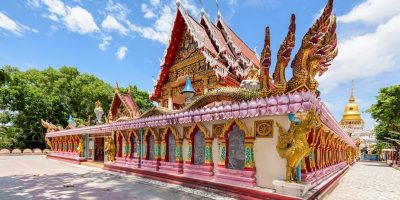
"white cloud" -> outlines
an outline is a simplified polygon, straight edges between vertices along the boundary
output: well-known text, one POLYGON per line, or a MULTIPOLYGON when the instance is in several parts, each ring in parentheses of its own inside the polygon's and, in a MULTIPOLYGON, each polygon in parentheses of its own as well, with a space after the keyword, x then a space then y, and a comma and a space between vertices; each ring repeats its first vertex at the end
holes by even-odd
POLYGON ((57 15, 64 16, 66 15, 66 9, 63 2, 59 0, 42 0, 45 5, 48 6, 48 9, 50 13, 53 13, 57 15))
POLYGON ((186 10, 190 12, 194 17, 198 17, 200 16, 200 12, 199 8, 198 8, 188 0, 181 0, 181 2, 183 6, 185 9, 186 10))
POLYGON ((40 32, 36 29, 34 28, 30 29, 33 31, 31 32, 38 33, 40 32))
POLYGON ((160 4, 160 0, 150 0, 151 5, 156 6, 158 6, 160 4))
POLYGON ((101 42, 98 46, 100 50, 105 51, 107 50, 109 45, 110 45, 112 38, 111 36, 103 36, 102 39, 102 44, 101 42))
POLYGON ((353 79, 365 78, 370 77, 374 77, 384 72, 388 72, 392 71, 397 74, 400 69, 400 38, 397 36, 400 31, 400 13, 378 26, 374 32, 368 33, 361 35, 354 36, 344 40, 338 44, 339 52, 338 57, 333 62, 329 72, 320 78, 321 86, 324 90, 326 92, 336 87, 342 83, 349 82, 353 79))
POLYGON ((127 51, 128 53, 128 48, 124 46, 122 48, 121 46, 115 54, 117 59, 119 60, 123 60, 125 58, 127 51))
POLYGON ((114 16, 118 19, 121 20, 125 20, 127 15, 132 11, 129 9, 124 5, 120 3, 115 3, 111 0, 109 0, 105 9, 106 10, 108 15, 110 15, 114 16))
POLYGON ((32 8, 36 8, 40 7, 40 0, 27 0, 27 3, 28 7, 32 8))
POLYGON ((105 20, 104 19, 101 25, 103 29, 107 30, 108 31, 117 31, 119 32, 123 35, 127 35, 129 31, 127 28, 126 28, 116 20, 113 16, 109 15, 108 14, 105 20))
POLYGON ((127 20, 126 22, 129 26, 130 30, 138 33, 143 37, 148 39, 157 41, 164 44, 167 44, 168 42, 172 24, 174 19, 174 15, 170 7, 166 5, 162 8, 160 16, 151 27, 144 27, 138 26, 134 24, 127 20))
POLYGON ((155 18, 156 16, 156 14, 149 8, 148 7, 146 4, 142 4, 141 6, 141 10, 144 14, 144 18, 148 19, 155 18))
POLYGON ((24 35, 23 34, 26 30, 30 30, 30 28, 11 19, 6 15, 4 13, 0 12, 0 29, 3 29, 12 33, 15 35, 20 36, 24 35))
POLYGON ((355 22, 362 22, 366 24, 370 24, 375 25, 379 24, 383 21, 385 21, 396 15, 400 13, 400 9, 399 0, 366 0, 366 1, 353 8, 350 12, 343 16, 338 17, 338 22, 348 23, 355 22))
POLYGON ((99 29, 94 21, 93 17, 92 16, 87 10, 77 6, 78 7, 68 8, 68 12, 64 19, 66 25, 68 30, 82 34, 86 34, 95 32, 99 31, 99 29))
POLYGON ((81 34, 88 34, 100 31, 94 20, 90 12, 83 8, 79 6, 71 7, 63 5, 65 4, 60 0, 42 0, 47 7, 49 13, 41 15, 47 18, 56 22, 62 21, 69 31, 74 32, 81 34))

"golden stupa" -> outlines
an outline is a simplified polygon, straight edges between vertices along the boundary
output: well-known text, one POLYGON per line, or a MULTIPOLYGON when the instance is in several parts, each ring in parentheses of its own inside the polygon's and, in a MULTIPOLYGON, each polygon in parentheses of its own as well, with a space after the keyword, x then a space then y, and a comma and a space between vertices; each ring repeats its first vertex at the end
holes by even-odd
POLYGON ((345 106, 345 110, 341 120, 340 123, 343 127, 354 128, 363 128, 364 124, 364 122, 359 111, 359 109, 358 105, 355 101, 354 92, 354 80, 352 84, 351 96, 350 96, 348 104, 345 106))

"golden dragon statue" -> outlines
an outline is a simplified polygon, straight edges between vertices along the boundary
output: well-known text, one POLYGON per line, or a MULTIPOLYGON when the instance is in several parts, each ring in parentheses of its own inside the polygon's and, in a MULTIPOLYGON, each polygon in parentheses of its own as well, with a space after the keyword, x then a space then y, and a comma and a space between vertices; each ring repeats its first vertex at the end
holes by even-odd
POLYGON ((111 162, 115 161, 115 151, 116 149, 114 139, 112 136, 108 136, 106 139, 105 144, 105 152, 108 156, 108 161, 112 161, 111 162))
POLYGON ((42 119, 41 118, 41 123, 44 128, 46 128, 46 129, 48 133, 51 132, 63 130, 63 128, 55 125, 42 119))
POLYGON ((296 168, 300 163, 303 158, 310 153, 310 148, 307 139, 309 134, 312 129, 316 130, 321 124, 320 115, 316 113, 315 109, 312 107, 298 126, 295 122, 292 122, 288 131, 284 131, 283 127, 278 123, 276 123, 279 129, 279 133, 278 142, 276 148, 278 153, 282 158, 286 158, 287 162, 286 171, 286 181, 297 181, 296 174, 296 168))
MULTIPOLYGON (((333 0, 328 0, 327 5, 326 5, 322 14, 304 36, 302 42, 301 46, 294 58, 291 64, 292 70, 292 78, 287 83, 285 76, 285 72, 290 60, 291 54, 295 44, 295 16, 291 15, 291 21, 287 35, 281 45, 277 55, 277 62, 273 74, 274 86, 272 90, 267 93, 275 95, 297 91, 315 91, 318 95, 318 82, 314 79, 317 74, 320 76, 328 69, 330 61, 332 61, 337 55, 338 51, 337 47, 336 24, 336 18, 332 16, 333 0)), ((271 57, 269 40, 269 29, 267 26, 266 38, 260 61, 264 69, 269 69, 271 57)), ((264 72, 261 76, 262 80, 268 73, 268 72, 264 72)))

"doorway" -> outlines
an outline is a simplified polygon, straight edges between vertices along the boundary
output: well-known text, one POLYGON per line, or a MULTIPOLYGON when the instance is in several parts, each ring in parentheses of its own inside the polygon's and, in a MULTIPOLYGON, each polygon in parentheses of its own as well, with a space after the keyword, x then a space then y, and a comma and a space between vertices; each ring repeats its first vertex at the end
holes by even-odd
POLYGON ((99 137, 101 138, 95 138, 95 149, 94 147, 95 152, 94 157, 94 161, 99 162, 104 162, 104 137, 99 137))

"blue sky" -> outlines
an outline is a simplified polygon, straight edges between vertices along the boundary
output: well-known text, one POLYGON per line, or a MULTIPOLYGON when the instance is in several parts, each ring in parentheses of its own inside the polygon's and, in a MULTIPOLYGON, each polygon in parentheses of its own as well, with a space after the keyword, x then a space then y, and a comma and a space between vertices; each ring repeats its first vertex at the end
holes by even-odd
MULTIPOLYGON (((57 68, 64 65, 77 67, 80 71, 93 74, 108 82, 114 84, 116 80, 123 86, 134 84, 146 91, 153 91, 153 81, 158 75, 159 63, 168 42, 170 29, 176 10, 175 0, 20 0, 16 1, 0 0, 0 65, 12 65, 24 70, 31 68, 43 69, 49 66, 57 68)), ((400 36, 400 2, 396 0, 335 0, 334 11, 338 18, 339 54, 328 71, 319 80, 323 99, 326 103, 339 121, 350 93, 351 79, 355 81, 355 94, 361 110, 365 111, 374 102, 379 88, 400 83, 400 36)), ((297 26, 296 35, 296 50, 304 34, 314 21, 326 3, 326 0, 219 0, 221 13, 235 32, 252 48, 260 53, 263 43, 265 25, 271 26, 271 40, 273 55, 275 55, 287 31, 291 12, 295 13, 297 26)), ((195 17, 199 17, 201 6, 198 0, 181 0, 185 9, 195 17)), ((211 19, 215 20, 217 11, 214 0, 203 0, 203 6, 211 19)), ((367 113, 362 113, 368 129, 375 123, 367 113)))

